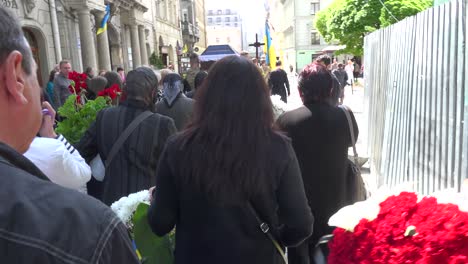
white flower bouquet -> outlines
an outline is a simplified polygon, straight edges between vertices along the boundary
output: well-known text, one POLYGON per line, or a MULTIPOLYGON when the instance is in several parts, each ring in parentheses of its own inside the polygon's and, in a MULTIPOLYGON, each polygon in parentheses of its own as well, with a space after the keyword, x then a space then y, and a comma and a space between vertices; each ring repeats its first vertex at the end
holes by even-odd
POLYGON ((282 101, 280 96, 278 95, 273 95, 269 98, 271 98, 275 120, 281 115, 287 111, 288 111, 288 107, 286 103, 283 101, 282 101))
POLYGON ((144 190, 139 192, 130 194, 129 196, 120 198, 120 199, 112 204, 111 208, 127 227, 134 243, 135 250, 142 263, 147 264, 170 264, 174 263, 174 258, 173 253, 175 245, 175 232, 173 231, 168 235, 161 237, 156 236, 152 231, 148 222, 148 210, 150 206, 150 194, 148 190, 144 190))
POLYGON ((148 190, 144 190, 139 192, 128 195, 130 196, 120 198, 120 199, 112 204, 111 208, 121 220, 128 228, 132 228, 133 226, 132 218, 138 206, 142 203, 149 205, 150 203, 150 195, 148 190))

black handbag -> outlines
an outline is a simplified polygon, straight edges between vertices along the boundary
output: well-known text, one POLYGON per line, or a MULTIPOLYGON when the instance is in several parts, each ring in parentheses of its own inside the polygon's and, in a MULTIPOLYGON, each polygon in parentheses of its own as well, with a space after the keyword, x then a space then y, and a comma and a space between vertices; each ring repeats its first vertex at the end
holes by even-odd
POLYGON ((360 168, 359 159, 356 148, 355 144, 354 129, 351 117, 348 109, 344 106, 340 106, 344 113, 348 122, 353 150, 354 155, 352 161, 349 157, 347 160, 347 170, 346 185, 348 186, 347 199, 348 203, 351 204, 357 202, 362 201, 367 199, 368 195, 365 183, 362 177, 360 168))
POLYGON ((322 247, 326 247, 329 241, 330 241, 333 239, 333 235, 331 233, 330 235, 326 235, 320 238, 316 245, 315 246, 314 250, 313 255, 314 264, 327 264, 327 254, 323 251, 328 252, 327 250, 323 250, 322 247))

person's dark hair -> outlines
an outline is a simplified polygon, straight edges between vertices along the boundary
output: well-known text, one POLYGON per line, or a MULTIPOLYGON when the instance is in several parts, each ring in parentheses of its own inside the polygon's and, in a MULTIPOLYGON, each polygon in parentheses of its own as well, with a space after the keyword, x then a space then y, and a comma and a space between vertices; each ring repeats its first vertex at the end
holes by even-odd
POLYGON ((57 72, 54 70, 52 70, 49 75, 48 83, 49 82, 53 82, 55 78, 55 76, 57 72))
POLYGON ((190 57, 190 62, 192 63, 199 62, 199 56, 195 53, 191 53, 189 59, 190 57))
POLYGON ((85 72, 88 76, 92 73, 93 69, 92 67, 87 67, 85 71, 85 72))
POLYGON ((117 71, 116 69, 117 72, 122 71, 123 71, 125 70, 121 67, 117 67, 117 71))
POLYGON ((306 66, 299 75, 298 87, 301 92, 303 97, 304 103, 309 103, 326 102, 330 99, 331 95, 331 90, 333 86, 333 81, 332 77, 330 73, 325 66, 317 63, 313 63, 306 66))
POLYGON ((277 61, 276 62, 276 66, 281 66, 282 64, 283 63, 279 60, 277 61))
POLYGON ((32 55, 31 50, 24 36, 24 34, 16 17, 9 11, 4 7, 0 5, 0 65, 3 65, 6 59, 10 53, 16 50, 20 52, 23 57, 22 62, 22 68, 29 76, 32 72, 32 55))
POLYGON ((96 95, 101 91, 105 89, 107 85, 107 79, 104 77, 100 76, 96 76, 91 79, 90 80, 88 84, 88 89, 95 93, 96 95))
POLYGON ((122 88, 122 80, 120 76, 117 72, 109 71, 105 73, 104 76, 107 80, 107 84, 106 88, 108 88, 116 84, 118 85, 121 90, 122 88))
POLYGON ((218 203, 235 203, 269 188, 268 172, 269 166, 267 161, 271 137, 274 132, 272 104, 269 95, 269 90, 260 72, 250 60, 239 56, 227 56, 214 64, 203 84, 199 87, 195 96, 195 103, 192 121, 177 139, 183 148, 180 159, 191 164, 182 168, 182 181, 194 187, 207 198, 218 203))
POLYGON ((70 61, 66 60, 61 60, 59 63, 59 67, 60 67, 65 64, 70 64, 70 61))
POLYGON ((154 97, 155 97, 158 85, 158 79, 156 75, 152 69, 148 67, 138 67, 138 68, 129 72, 126 79, 126 84, 125 91, 128 99, 138 100, 144 102, 149 109, 153 109, 154 105, 154 97))
POLYGON ((330 56, 326 55, 319 55, 321 56, 317 57, 316 61, 318 62, 322 62, 323 63, 327 66, 331 64, 331 60, 330 56))
POLYGON ((163 81, 163 85, 165 83, 173 83, 177 81, 181 81, 182 82, 183 80, 181 76, 177 73, 172 72, 168 74, 167 74, 164 79, 163 81))
POLYGON ((341 63, 339 63, 338 66, 338 68, 342 69, 343 67, 344 69, 344 65, 341 63))
POLYGON ((194 88, 195 90, 199 88, 199 87, 203 82, 208 75, 209 74, 205 71, 199 71, 196 75, 194 79, 194 86, 195 86, 194 88))

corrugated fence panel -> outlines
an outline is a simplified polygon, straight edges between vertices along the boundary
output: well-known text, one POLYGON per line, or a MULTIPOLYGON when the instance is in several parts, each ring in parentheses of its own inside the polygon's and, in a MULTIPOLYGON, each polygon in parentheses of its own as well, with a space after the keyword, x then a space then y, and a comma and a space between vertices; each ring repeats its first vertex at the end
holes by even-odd
MULTIPOLYGON (((463 93, 464 101, 464 120, 461 125, 464 126, 464 133, 462 137, 463 141, 462 157, 461 156, 462 164, 462 175, 465 175, 468 179, 468 162, 466 162, 468 159, 468 78, 463 74, 464 81, 463 79, 464 87, 463 93)), ((465 34, 466 39, 466 30, 468 29, 468 19, 466 7, 461 10, 463 10, 461 19, 463 19, 461 23, 463 27, 461 31, 465 34), (465 21, 465 23, 462 22, 465 21)), ((465 50, 465 56, 464 73, 468 68, 467 64, 468 62, 468 52, 466 52, 466 48, 467 44, 466 40, 464 38, 463 50, 465 50)), ((465 5, 466 3, 468 1, 465 1, 465 5)))
POLYGON ((460 189, 464 179, 468 178, 468 125, 464 125, 468 119, 468 81, 465 72, 467 68, 468 56, 466 49, 466 37, 467 19, 466 12, 467 0, 454 0, 448 3, 425 11, 391 26, 368 35, 365 39, 365 93, 368 115, 369 152, 371 161, 371 170, 377 176, 378 184, 393 186, 405 183, 412 183, 415 190, 427 194, 441 189, 452 188, 460 189))

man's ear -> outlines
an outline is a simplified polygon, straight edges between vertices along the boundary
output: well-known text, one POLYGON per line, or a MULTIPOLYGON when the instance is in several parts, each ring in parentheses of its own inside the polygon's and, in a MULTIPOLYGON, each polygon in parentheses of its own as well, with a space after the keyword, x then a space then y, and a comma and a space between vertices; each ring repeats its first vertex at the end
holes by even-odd
POLYGON ((7 93, 8 97, 18 103, 27 105, 28 101, 24 95, 25 81, 25 73, 22 67, 22 63, 23 57, 21 53, 17 51, 12 51, 7 57, 4 64, 5 84, 7 89, 7 93))

